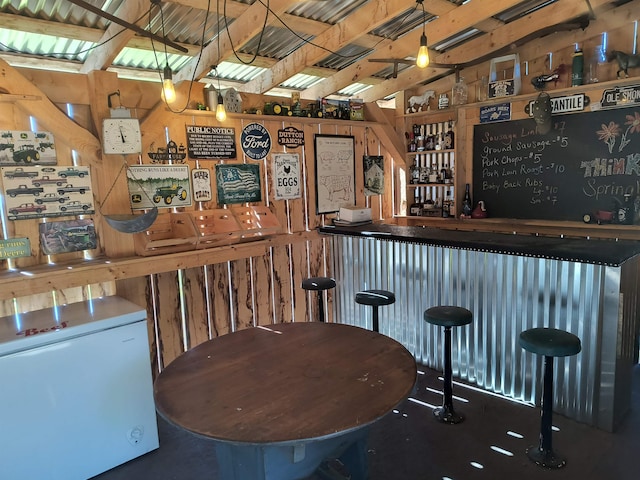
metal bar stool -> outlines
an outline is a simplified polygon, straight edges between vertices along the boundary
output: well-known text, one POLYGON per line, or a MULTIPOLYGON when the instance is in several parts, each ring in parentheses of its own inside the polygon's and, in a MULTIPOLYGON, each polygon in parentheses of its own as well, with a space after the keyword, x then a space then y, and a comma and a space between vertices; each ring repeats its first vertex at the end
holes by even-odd
POLYGON ((373 307, 373 331, 379 332, 379 306, 388 305, 395 303, 395 297, 394 293, 386 290, 377 290, 368 290, 357 292, 355 296, 356 303, 364 305, 368 305, 373 307))
POLYGON ((304 279, 302 283, 302 289, 310 291, 317 291, 318 311, 318 321, 322 322, 326 321, 324 310, 324 304, 322 294, 323 291, 335 288, 336 287, 336 283, 335 279, 328 277, 309 277, 311 278, 304 279))
POLYGON ((444 423, 455 424, 462 422, 465 419, 463 415, 455 412, 452 400, 452 371, 451 348, 451 328, 471 324, 473 316, 472 312, 465 308, 454 306, 437 306, 427 309, 424 313, 424 320, 428 323, 444 327, 445 336, 444 347, 444 366, 443 405, 433 410, 433 414, 436 419, 444 423))
POLYGON ((541 420, 541 428, 538 446, 529 446, 526 451, 528 457, 538 465, 549 468, 562 468, 566 463, 566 459, 553 451, 552 444, 553 386, 553 373, 554 357, 562 357, 576 355, 581 351, 581 343, 578 337, 568 332, 552 328, 533 328, 520 332, 519 343, 522 348, 535 354, 544 355, 544 375, 541 420))

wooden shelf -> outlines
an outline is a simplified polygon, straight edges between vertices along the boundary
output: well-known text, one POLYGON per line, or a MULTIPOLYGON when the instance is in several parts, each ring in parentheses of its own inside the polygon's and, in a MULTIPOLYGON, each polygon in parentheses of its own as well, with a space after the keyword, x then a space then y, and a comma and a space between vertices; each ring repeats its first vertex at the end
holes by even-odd
MULTIPOLYGON (((320 117, 302 117, 294 116, 272 115, 263 115, 244 113, 231 113, 227 112, 227 117, 233 119, 241 119, 259 121, 270 121, 307 124, 330 123, 334 123, 342 125, 359 126, 375 126, 379 124, 368 121, 359 121, 320 117)), ((190 109, 184 111, 183 114, 196 116, 211 117, 215 118, 215 112, 204 110, 190 109)), ((220 125, 224 125, 223 121, 220 125)))
POLYGON ((409 156, 425 154, 449 153, 455 153, 455 149, 443 149, 439 150, 427 150, 412 152, 406 152, 406 155, 409 156))
POLYGON ((4 300, 53 291, 60 291, 68 288, 81 287, 92 284, 139 277, 191 268, 195 268, 257 256, 266 255, 271 247, 286 245, 317 240, 321 236, 315 231, 275 235, 250 242, 231 245, 152 256, 140 256, 117 258, 102 257, 89 260, 79 259, 70 262, 32 266, 0 273, 0 300, 4 300))
POLYGON ((413 184, 409 183, 411 184, 407 184, 407 188, 428 187, 454 187, 454 183, 425 183, 413 184))

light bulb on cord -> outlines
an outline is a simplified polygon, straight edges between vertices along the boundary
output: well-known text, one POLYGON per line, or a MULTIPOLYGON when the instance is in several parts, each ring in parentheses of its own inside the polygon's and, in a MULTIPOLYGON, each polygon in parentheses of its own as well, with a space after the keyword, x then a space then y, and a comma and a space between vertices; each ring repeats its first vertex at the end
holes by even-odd
POLYGON ((176 99, 176 94, 174 85, 172 79, 172 73, 171 68, 167 65, 164 69, 163 85, 162 90, 162 96, 163 100, 167 103, 173 103, 176 99))
POLYGON ((222 95, 219 92, 218 96, 218 100, 216 110, 216 119, 221 122, 225 121, 227 116, 225 107, 223 101, 222 95))
POLYGON ((423 32, 420 39, 420 46, 417 57, 416 62, 417 67, 422 68, 426 68, 430 62, 428 49, 427 44, 427 38, 425 33, 423 32))

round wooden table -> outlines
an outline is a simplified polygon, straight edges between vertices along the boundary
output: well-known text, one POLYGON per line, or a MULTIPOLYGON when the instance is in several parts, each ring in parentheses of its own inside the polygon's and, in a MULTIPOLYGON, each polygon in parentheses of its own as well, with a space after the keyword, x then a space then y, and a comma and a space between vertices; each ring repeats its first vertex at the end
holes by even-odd
POLYGON ((341 324, 313 322, 309 323, 290 323, 246 329, 205 342, 184 353, 163 370, 155 381, 154 392, 157 411, 169 422, 192 433, 213 439, 222 480, 298 479, 311 474, 326 457, 340 458, 350 470, 353 480, 367 478, 366 440, 369 426, 390 411, 409 395, 415 383, 417 371, 414 358, 401 344, 386 336, 357 327, 341 324))

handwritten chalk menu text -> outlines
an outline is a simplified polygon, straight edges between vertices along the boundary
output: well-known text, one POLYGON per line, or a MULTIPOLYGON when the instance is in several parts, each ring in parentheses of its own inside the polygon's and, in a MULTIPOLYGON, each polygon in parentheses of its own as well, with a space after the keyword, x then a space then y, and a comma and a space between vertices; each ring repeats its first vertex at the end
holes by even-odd
POLYGON ((581 221, 584 214, 600 210, 615 211, 624 200, 624 194, 630 194, 633 200, 640 192, 640 107, 617 109, 552 116, 553 128, 545 135, 537 134, 534 119, 504 122, 497 124, 482 124, 474 126, 473 153, 473 202, 483 200, 491 217, 529 219, 581 221))
POLYGON ((228 127, 187 125, 186 129, 188 152, 189 159, 212 159, 216 160, 225 159, 232 159, 236 158, 235 128, 228 127))

